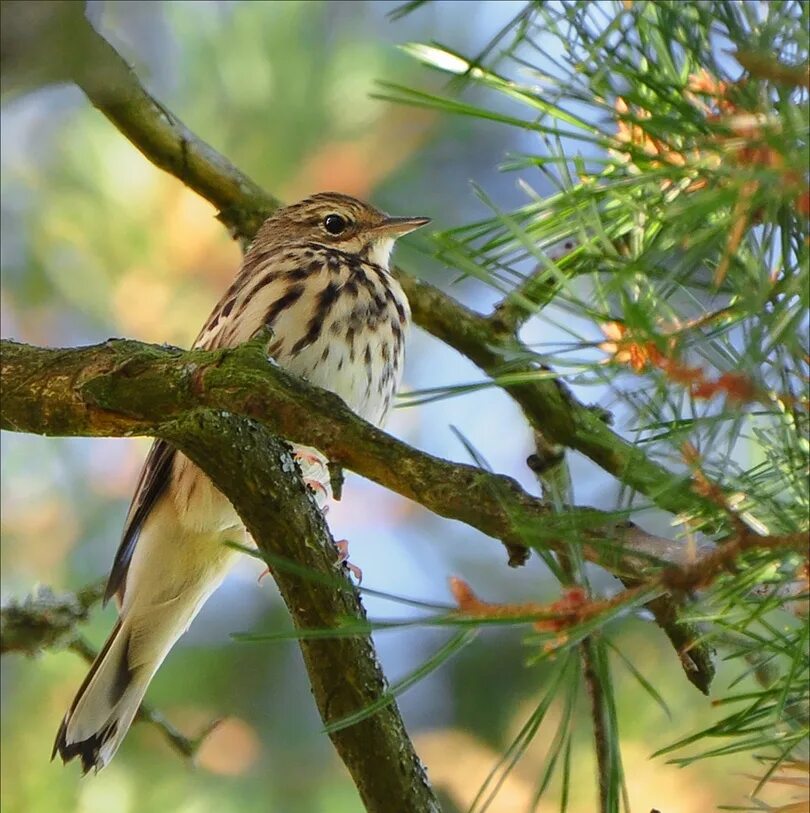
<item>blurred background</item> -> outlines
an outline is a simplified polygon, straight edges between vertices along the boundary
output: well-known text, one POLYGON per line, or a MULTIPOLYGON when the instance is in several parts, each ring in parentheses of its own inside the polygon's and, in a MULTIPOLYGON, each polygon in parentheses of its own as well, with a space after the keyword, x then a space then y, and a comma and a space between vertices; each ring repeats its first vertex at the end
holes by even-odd
MULTIPOLYGON (((370 98, 379 79, 435 90, 442 83, 397 49, 398 43, 438 41, 465 54, 478 51, 523 5, 510 2, 437 2, 395 22, 387 16, 399 3, 353 2, 130 2, 89 4, 94 23, 135 68, 145 85, 192 129, 279 198, 291 202, 315 191, 336 190, 366 198, 395 215, 429 215, 440 230, 489 214, 470 189, 474 181, 504 210, 526 202, 516 175, 497 172, 509 150, 537 150, 525 134, 475 120, 398 107, 370 98)), ((237 643, 230 633, 287 630, 289 622, 270 578, 257 582, 261 567, 245 560, 208 604, 159 672, 147 699, 188 736, 200 732, 213 718, 226 718, 205 742, 194 767, 184 762, 152 726, 137 723, 113 763, 101 775, 81 781, 77 767, 48 762, 54 733, 87 667, 71 652, 48 652, 35 660, 10 655, 2 659, 2 810, 7 813, 259 811, 353 813, 361 809, 357 793, 320 727, 296 643, 237 643)), ((187 346, 239 265, 240 253, 207 203, 151 164, 70 85, 12 88, 2 100, 2 335, 22 341, 53 346, 94 343, 115 335, 187 346)), ((148 440, 48 439, 5 433, 2 438, 2 601, 27 595, 37 583, 72 591, 107 575, 148 440)), ((399 701, 420 754, 449 809, 467 809, 476 791, 539 700, 547 666, 524 666, 531 654, 516 631, 488 632, 399 701)), ((552 599, 555 585, 535 556, 522 570, 509 570, 502 546, 459 524, 447 521, 352 475, 328 518, 336 538, 347 538, 368 588, 424 600, 449 601, 447 578, 458 574, 486 600, 552 599)), ((710 760, 681 770, 649 755, 712 716, 712 704, 686 681, 669 643, 643 619, 626 619, 610 630, 673 709, 670 720, 619 663, 616 677, 625 764, 633 809, 689 813, 741 801, 740 774, 757 772, 748 759, 710 760)), ((460 461, 470 459, 450 426, 469 439, 491 466, 537 491, 524 459, 532 451, 530 435, 509 399, 493 388, 394 412, 388 430, 419 448, 460 461)), ((471 363, 417 329, 410 340, 405 391, 482 380, 471 363)), ((479 310, 491 308, 495 294, 475 280, 455 285, 456 273, 432 261, 429 235, 416 234, 397 249, 399 263, 479 310)), ((375 640, 389 680, 395 681, 420 665, 448 636, 439 630, 378 633, 375 640)), ((525 810, 539 776, 560 709, 546 723, 490 808, 493 813, 525 810)), ((589 717, 582 703, 570 810, 593 811, 596 797, 589 717)), ((617 485, 587 461, 573 456, 577 502, 611 508, 617 504, 617 485)), ((371 618, 404 618, 418 611, 383 598, 365 599, 371 618)), ((104 640, 115 615, 109 608, 94 612, 86 634, 97 645, 104 640)), ((667 518, 650 513, 641 520, 652 531, 667 533, 667 518)), ((528 328, 532 337, 551 339, 540 320, 528 328)), ((715 686, 725 688, 731 676, 722 666, 715 686)), ((557 810, 556 789, 539 810, 557 810)), ((619 585, 606 575, 599 584, 608 592, 619 585)), ((591 390, 583 398, 595 402, 605 395, 591 390)))

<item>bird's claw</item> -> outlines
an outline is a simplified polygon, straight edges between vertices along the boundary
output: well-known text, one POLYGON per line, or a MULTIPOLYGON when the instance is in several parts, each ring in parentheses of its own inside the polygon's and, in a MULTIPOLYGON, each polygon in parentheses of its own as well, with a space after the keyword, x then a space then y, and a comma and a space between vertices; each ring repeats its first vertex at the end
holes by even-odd
MULTIPOLYGON (((316 501, 318 501, 318 495, 321 495, 324 500, 328 500, 330 495, 328 490, 322 482, 313 478, 307 478, 303 480, 304 483, 316 497, 316 501)), ((324 515, 328 512, 329 504, 324 504, 323 506, 318 505, 324 515)))
POLYGON ((348 540, 344 539, 334 542, 339 555, 338 566, 345 566, 356 579, 358 584, 362 583, 363 572, 361 568, 349 561, 349 545, 348 540))
POLYGON ((330 479, 328 463, 324 457, 315 450, 308 447, 294 447, 294 458, 298 464, 303 482, 314 496, 316 502, 324 514, 326 513, 326 506, 332 495, 330 485, 330 479))

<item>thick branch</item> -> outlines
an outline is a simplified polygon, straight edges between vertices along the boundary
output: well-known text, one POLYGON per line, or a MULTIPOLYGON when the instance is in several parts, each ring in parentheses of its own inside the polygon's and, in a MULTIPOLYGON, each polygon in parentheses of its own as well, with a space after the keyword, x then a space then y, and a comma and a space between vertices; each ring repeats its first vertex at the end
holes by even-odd
MULTIPOLYGON (((108 43, 83 18, 77 22, 89 59, 65 66, 98 109, 152 161, 180 179, 220 209, 220 218, 243 243, 250 239, 261 222, 278 205, 276 200, 193 134, 143 88, 135 74, 108 43)), ((595 412, 576 402, 558 382, 538 378, 528 383, 506 388, 522 408, 532 426, 552 441, 576 448, 669 511, 694 510, 700 500, 684 485, 612 432, 595 412)), ((496 322, 473 313, 431 286, 400 273, 400 278, 410 298, 416 322, 475 362, 487 374, 496 378, 514 355, 530 359, 530 353, 515 340, 506 338, 496 322)), ((465 495, 453 506, 442 506, 446 480, 421 480, 421 494, 392 484, 368 471, 363 473, 421 502, 441 514, 469 521, 465 507, 475 503, 465 495), (432 504, 423 497, 433 495, 432 504)), ((515 546, 527 537, 526 529, 507 512, 497 511, 494 528, 491 517, 482 523, 470 522, 504 541, 514 557, 515 546), (519 527, 517 544, 512 537, 515 525, 519 527)), ((653 540, 633 526, 623 528, 624 538, 647 547, 650 554, 676 562, 679 551, 672 543, 653 540)), ((384 459, 377 474, 399 471, 384 459)), ((613 572, 622 572, 628 563, 613 561, 613 572)), ((592 559, 605 563, 600 551, 591 548, 592 559)), ((559 540, 561 528, 546 527, 546 536, 556 533, 559 540)), ((538 532, 538 544, 549 545, 549 538, 538 532)), ((485 485, 487 504, 492 504, 493 491, 485 485)), ((537 366, 530 362, 523 365, 524 371, 533 372, 537 366)))
MULTIPOLYGON (((152 433, 174 441, 173 422, 204 414, 243 415, 256 418, 275 433, 323 451, 328 457, 444 516, 462 521, 502 541, 565 552, 571 544, 580 544, 584 556, 622 578, 627 586, 645 583, 666 573, 666 587, 687 591, 701 585, 682 545, 644 533, 631 523, 617 522, 611 515, 588 508, 569 508, 556 515, 508 478, 427 455, 391 437, 357 417, 336 396, 313 387, 267 362, 262 340, 231 350, 187 352, 115 339, 99 346, 66 350, 49 350, 8 342, 2 343, 2 412, 0 424, 5 429, 50 434, 109 436, 152 433), (651 566, 652 559, 665 568, 651 566)), ((695 646, 695 630, 679 621, 674 602, 664 595, 648 606, 679 652, 687 677, 705 693, 714 671, 706 647, 695 646)), ((727 564, 731 549, 722 548, 698 561, 727 564)), ((804 541, 788 538, 773 543, 787 549, 801 549, 804 541)))
MULTIPOLYGON (((69 349, 38 348, 3 340, 2 345, 2 429, 53 435, 117 436, 143 434, 167 437, 166 425, 205 408, 254 418, 282 437, 320 449, 328 458, 440 514, 463 522, 504 543, 561 550, 573 542, 584 542, 587 557, 620 575, 643 576, 643 562, 661 551, 663 540, 651 539, 636 528, 595 509, 576 507, 556 516, 510 478, 424 454, 356 417, 337 396, 312 386, 268 362, 261 339, 235 349, 183 351, 125 340, 111 340, 101 345, 69 349), (626 538, 642 556, 616 551, 626 538), (608 547, 598 544, 608 539, 613 543, 608 547)), ((665 564, 679 561, 670 557, 665 564)))
MULTIPOLYGON (((274 562, 279 559, 296 563, 293 570, 274 564, 272 573, 294 622, 298 629, 331 629, 345 622, 365 622, 365 614, 356 590, 340 578, 335 547, 322 516, 299 478, 290 474, 296 469, 288 446, 256 422, 222 411, 195 411, 163 425, 162 434, 201 467, 232 502, 258 546, 274 562)), ((368 718, 329 735, 351 775, 365 806, 371 813, 429 813, 440 810, 421 764, 408 737, 396 704, 391 702, 368 718)), ((387 683, 376 658, 370 635, 299 641, 316 702, 325 725, 335 722, 380 700, 387 693, 387 683)))
POLYGON ((235 167, 221 154, 195 135, 171 112, 145 90, 130 67, 115 50, 83 17, 83 3, 71 2, 74 14, 82 16, 83 23, 77 23, 81 44, 73 46, 82 57, 71 64, 72 77, 96 107, 153 163, 176 177, 220 210, 220 219, 238 238, 251 238, 268 215, 281 204, 235 167))

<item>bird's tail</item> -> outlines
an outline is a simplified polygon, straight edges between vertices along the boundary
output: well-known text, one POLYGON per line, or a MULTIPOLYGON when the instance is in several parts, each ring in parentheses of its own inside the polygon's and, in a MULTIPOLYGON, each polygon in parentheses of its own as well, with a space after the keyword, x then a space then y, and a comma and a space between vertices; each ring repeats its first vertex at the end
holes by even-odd
POLYGON ((58 752, 64 763, 79 756, 85 774, 92 768, 97 772, 107 765, 115 754, 133 721, 151 679, 175 642, 189 624, 190 618, 181 626, 149 625, 139 624, 139 630, 134 629, 131 619, 125 616, 119 619, 77 693, 58 731, 53 750, 52 759, 58 752))

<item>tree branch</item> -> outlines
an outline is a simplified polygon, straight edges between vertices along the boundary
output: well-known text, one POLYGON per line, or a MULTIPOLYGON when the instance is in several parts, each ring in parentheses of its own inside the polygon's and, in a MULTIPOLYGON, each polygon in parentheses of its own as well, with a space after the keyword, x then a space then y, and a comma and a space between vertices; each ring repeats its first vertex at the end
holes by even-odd
POLYGON ((234 349, 184 351, 120 339, 84 348, 45 349, 3 340, 0 346, 0 385, 3 389, 0 428, 51 435, 120 436, 143 434, 166 437, 168 424, 204 409, 255 418, 281 437, 317 448, 332 460, 448 518, 459 520, 506 544, 560 550, 573 542, 583 542, 586 557, 619 575, 643 578, 652 557, 660 564, 677 564, 678 560, 656 557, 664 543, 670 552, 681 550, 676 543, 663 541, 594 508, 571 508, 557 516, 510 478, 427 455, 390 436, 353 414, 338 396, 315 387, 267 361, 265 336, 234 349), (632 551, 621 551, 624 538, 633 542, 632 551))
MULTIPOLYGON (((598 644, 594 636, 590 635, 584 638, 578 647, 590 707, 597 768, 597 784, 599 789, 600 813, 609 813, 609 793, 613 754, 610 745, 610 730, 606 704, 606 693, 597 664, 598 644)), ((560 449, 551 443, 539 432, 535 432, 535 454, 527 461, 535 474, 541 487, 544 501, 557 512, 574 501, 573 484, 568 463, 560 449)), ((579 567, 579 559, 575 557, 577 551, 573 548, 557 557, 569 588, 582 585, 583 568, 579 567)), ((520 326, 516 323, 511 330, 516 331, 520 326)))
MULTIPOLYGON (((50 351, 4 343, 3 352, 14 357, 3 369, 4 382, 12 385, 11 408, 4 390, 3 427, 21 431, 88 435, 153 434, 169 439, 207 472, 217 486, 230 498, 265 553, 285 556, 324 575, 331 574, 335 556, 325 526, 296 479, 283 476, 287 447, 246 416, 253 416, 283 436, 318 447, 332 458, 446 516, 461 520, 510 545, 525 544, 561 551, 573 541, 582 543, 585 556, 627 579, 643 579, 652 572, 672 590, 700 583, 701 572, 681 567, 683 550, 673 543, 653 537, 591 509, 571 508, 555 517, 509 479, 433 458, 411 449, 354 417, 340 401, 268 368, 264 355, 243 349, 205 356, 122 342, 74 351, 50 351), (634 542, 671 567, 651 572, 649 561, 627 549, 634 542), (621 550, 601 545, 606 538, 621 550)), ((472 312, 435 288, 398 271, 418 324, 469 358, 494 380, 506 370, 526 374, 522 384, 500 384, 521 407, 531 426, 552 443, 574 448, 666 511, 721 516, 723 511, 693 491, 689 476, 676 477, 608 428, 599 413, 577 401, 560 381, 549 378, 536 356, 514 336, 526 312, 519 298, 547 300, 552 289, 537 275, 488 318, 472 312)), ((84 19, 80 3, 71 4, 80 56, 64 68, 94 104, 143 154, 215 205, 234 236, 246 242, 279 204, 147 93, 124 60, 84 19)), ((393 703, 386 710, 346 731, 360 731, 363 741, 332 735, 369 809, 432 810, 436 805, 393 703), (367 764, 367 753, 381 747, 383 756, 379 776, 367 764), (406 800, 403 808, 392 807, 391 800, 406 800), (402 745, 404 758, 397 761, 396 749, 402 745)), ((368 638, 301 643, 322 717, 328 722, 365 706, 386 689, 368 638), (341 649, 340 642, 360 640, 355 648, 341 649)), ((329 626, 345 615, 363 616, 355 592, 280 572, 276 578, 296 624, 304 628, 329 626)), ((707 559, 718 574, 739 552, 726 548, 707 559)), ((673 602, 662 596, 667 613, 673 602)))
MULTIPOLYGON (((487 318, 471 311, 426 282, 420 282, 398 268, 397 276, 409 299, 415 323, 470 359, 487 375, 496 379, 508 366, 510 373, 525 373, 536 378, 523 384, 502 386, 520 406, 532 427, 544 433, 550 441, 576 449, 664 510, 675 513, 706 514, 719 518, 717 508, 691 491, 687 477, 677 477, 607 427, 599 412, 578 402, 559 381, 539 376, 537 361, 514 363, 515 358, 532 359, 534 354, 514 338, 505 342, 502 330, 487 318)), ((104 38, 85 19, 83 38, 88 56, 73 71, 73 78, 92 102, 150 161, 174 175, 220 210, 219 218, 242 242, 250 241, 261 223, 280 203, 184 126, 173 114, 146 92, 128 65, 104 38)))
POLYGON ((591 709, 600 804, 600 813, 609 813, 611 809, 610 789, 611 785, 611 770, 617 755, 613 752, 617 745, 612 742, 607 711, 607 694, 597 667, 598 654, 597 644, 591 635, 580 646, 580 654, 582 662, 584 680, 591 709))
MULTIPOLYGON (((206 472, 216 487, 230 499, 259 548, 273 562, 279 559, 295 563, 295 569, 273 566, 273 576, 297 629, 332 629, 346 622, 364 622, 366 617, 357 591, 339 576, 339 565, 333 540, 321 514, 296 472, 289 446, 254 421, 223 411, 195 410, 164 424, 160 433, 206 472)), ((440 807, 427 781, 425 771, 406 732, 394 700, 356 724, 328 734, 349 772, 369 813, 438 813, 440 807)), ((389 697, 387 684, 368 635, 322 639, 302 639, 299 643, 322 720, 327 725, 389 697)))
POLYGON ((280 205, 279 201, 232 165, 230 161, 194 134, 170 111, 145 90, 128 64, 83 16, 83 3, 71 2, 75 14, 82 14, 83 25, 79 25, 82 58, 71 65, 72 77, 95 106, 153 163, 176 177, 219 209, 219 218, 235 237, 245 240, 251 239, 267 216, 280 205))

